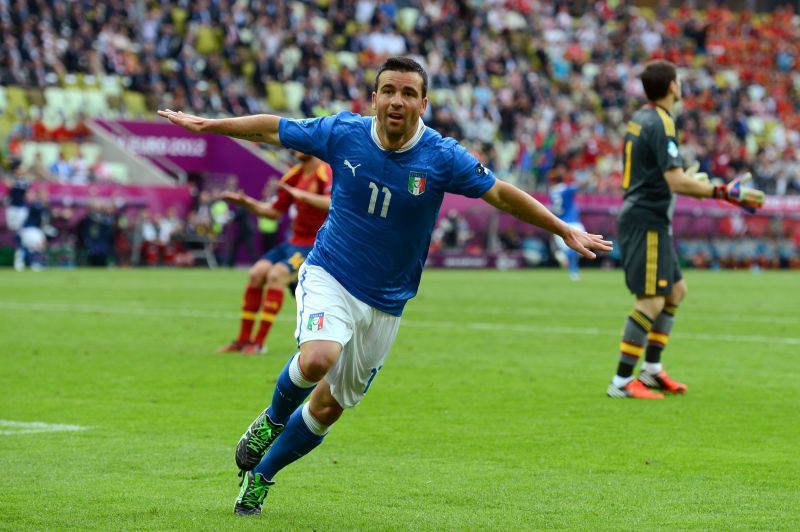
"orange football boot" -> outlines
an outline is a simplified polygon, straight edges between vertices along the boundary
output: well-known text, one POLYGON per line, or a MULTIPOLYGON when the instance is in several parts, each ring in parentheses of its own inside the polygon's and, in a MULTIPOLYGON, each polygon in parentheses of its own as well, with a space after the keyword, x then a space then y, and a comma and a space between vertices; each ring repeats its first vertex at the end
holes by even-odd
POLYGON ((240 352, 243 348, 247 346, 247 344, 244 344, 237 341, 234 341, 216 350, 217 353, 229 353, 240 352))
POLYGON ((684 394, 687 390, 687 386, 684 384, 673 380, 663 369, 661 371, 655 374, 649 373, 641 370, 637 378, 640 382, 649 388, 657 389, 669 394, 684 394))
POLYGON ((610 383, 607 392, 607 396, 614 398, 654 399, 664 399, 664 394, 653 392, 639 380, 635 379, 621 387, 617 387, 610 383))

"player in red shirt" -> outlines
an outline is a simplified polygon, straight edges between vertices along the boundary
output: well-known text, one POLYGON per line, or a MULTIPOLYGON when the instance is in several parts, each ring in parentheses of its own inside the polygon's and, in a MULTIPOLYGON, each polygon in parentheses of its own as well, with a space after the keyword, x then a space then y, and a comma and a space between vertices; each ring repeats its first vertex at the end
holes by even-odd
POLYGON ((272 203, 261 202, 242 193, 227 192, 222 195, 223 199, 244 206, 257 215, 277 220, 294 204, 297 210, 290 240, 270 250, 250 268, 248 283, 244 294, 239 335, 237 339, 217 351, 220 352, 240 352, 244 354, 257 354, 265 352, 264 342, 283 302, 284 292, 313 246, 317 232, 326 219, 330 201, 332 170, 326 163, 310 155, 295 151, 295 155, 300 163, 292 168, 281 178, 280 187, 277 197, 272 203), (261 320, 255 337, 250 339, 260 304, 261 308, 261 320), (266 294, 262 293, 266 285, 266 294))

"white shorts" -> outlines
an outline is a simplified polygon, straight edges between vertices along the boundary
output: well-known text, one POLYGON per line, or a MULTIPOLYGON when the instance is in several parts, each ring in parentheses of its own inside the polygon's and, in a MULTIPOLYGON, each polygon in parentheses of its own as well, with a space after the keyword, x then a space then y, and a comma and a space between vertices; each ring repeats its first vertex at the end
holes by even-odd
MULTIPOLYGON (((559 235, 554 235, 553 240, 555 244, 557 249, 565 252, 570 249, 566 244, 564 240, 559 235)), ((568 225, 577 229, 581 231, 585 231, 583 224, 579 222, 572 222, 568 224, 568 225)))
POLYGON ((35 227, 23 227, 19 233, 22 246, 31 251, 41 251, 45 248, 46 240, 46 236, 42 229, 35 227))
POLYGON ((295 333, 299 345, 312 340, 325 340, 337 342, 342 346, 341 356, 324 377, 330 386, 332 395, 343 408, 355 407, 363 398, 383 364, 399 329, 400 317, 391 315, 376 309, 352 296, 343 286, 321 267, 303 264, 300 268, 296 292, 297 308, 297 327, 295 333))
POLYGON ((17 207, 19 206, 8 206, 6 209, 6 224, 9 230, 16 233, 21 229, 28 216, 29 210, 27 206, 17 207))

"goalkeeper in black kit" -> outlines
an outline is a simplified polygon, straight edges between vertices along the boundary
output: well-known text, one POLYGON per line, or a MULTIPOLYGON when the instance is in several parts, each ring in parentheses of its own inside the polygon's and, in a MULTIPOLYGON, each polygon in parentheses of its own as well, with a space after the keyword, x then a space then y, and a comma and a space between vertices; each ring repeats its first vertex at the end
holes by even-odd
POLYGON ((624 148, 624 169, 623 178, 624 200, 618 219, 618 239, 627 287, 636 298, 633 310, 626 321, 620 346, 620 356, 617 371, 607 389, 607 395, 616 398, 662 399, 664 393, 681 394, 687 392, 687 386, 672 379, 661 366, 661 355, 668 342, 678 306, 687 294, 687 287, 681 273, 673 246, 672 219, 676 194, 726 200, 752 213, 764 203, 764 192, 742 187, 751 175, 746 174, 725 185, 711 185, 706 174, 697 172, 697 165, 684 171, 674 119, 671 114, 672 107, 681 97, 681 85, 675 66, 669 62, 660 60, 647 63, 640 77, 649 102, 634 114, 627 126, 624 148), (633 376, 635 365, 644 354, 645 358, 637 378, 633 376))

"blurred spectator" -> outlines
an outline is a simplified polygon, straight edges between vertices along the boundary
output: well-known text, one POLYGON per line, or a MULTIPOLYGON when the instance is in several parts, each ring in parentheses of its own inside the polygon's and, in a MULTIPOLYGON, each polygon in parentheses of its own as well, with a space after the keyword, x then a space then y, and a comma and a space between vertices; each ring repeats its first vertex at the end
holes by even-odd
POLYGON ((448 250, 452 251, 464 249, 469 240, 472 236, 472 232, 466 219, 455 209, 451 209, 444 218, 441 218, 432 235, 432 242, 437 249, 448 250))
POLYGON ((238 252, 243 244, 248 254, 247 262, 253 262, 257 257, 254 241, 255 231, 253 216, 246 207, 239 205, 233 205, 231 217, 230 215, 232 237, 228 252, 226 264, 231 268, 235 265, 238 252))
POLYGON ((78 250, 83 262, 90 266, 108 266, 110 258, 113 254, 115 225, 114 207, 110 202, 96 199, 90 202, 85 216, 78 225, 78 250))
POLYGON ((151 266, 157 265, 159 261, 159 256, 158 227, 149 209, 144 209, 139 212, 135 227, 133 242, 132 241, 133 255, 132 263, 136 265, 145 264, 151 266))
POLYGON ((14 258, 14 266, 18 271, 24 269, 25 263, 25 253, 21 243, 19 233, 28 217, 29 210, 28 201, 28 191, 30 187, 30 182, 27 178, 24 170, 17 161, 17 163, 12 164, 12 176, 6 179, 8 190, 7 204, 5 210, 6 226, 14 235, 16 247, 14 258))
MULTIPOLYGON (((277 245, 279 237, 278 233, 279 225, 278 220, 274 220, 266 217, 259 217, 257 223, 258 230, 261 235, 261 253, 262 255, 277 245)), ((270 204, 274 202, 277 191, 279 180, 273 179, 264 184, 261 201, 270 204)))
MULTIPOLYGON (((424 120, 446 134, 496 146, 492 164, 493 171, 529 189, 545 189, 545 176, 556 163, 565 162, 578 179, 588 178, 587 191, 615 191, 625 122, 643 94, 636 76, 647 59, 668 58, 684 69, 684 113, 678 117, 684 150, 720 178, 754 164, 760 150, 774 148, 766 162, 786 166, 768 175, 777 194, 799 193, 797 154, 800 150, 797 66, 800 55, 800 26, 793 8, 787 4, 756 16, 713 1, 702 11, 689 2, 674 10, 663 0, 648 8, 629 2, 595 1, 588 10, 577 2, 480 2, 367 0, 320 2, 180 2, 167 6, 107 5, 96 0, 65 4, 34 0, 8 4, 0 61, 1 83, 41 89, 80 73, 85 81, 120 75, 127 89, 144 92, 152 107, 178 107, 208 115, 245 114, 279 109, 315 117, 349 108, 356 112, 368 110, 372 71, 387 54, 407 53, 423 61, 430 73, 430 103, 424 120)), ((89 133, 81 113, 57 108, 63 116, 60 126, 44 132, 40 112, 21 122, 4 143, 10 157, 18 157, 25 140, 75 140, 89 133)))
POLYGON ((33 159, 29 165, 24 168, 26 172, 33 180, 52 180, 53 176, 48 169, 42 162, 41 154, 37 150, 34 154, 33 159))
POLYGON ((73 173, 74 171, 72 163, 68 159, 64 149, 63 146, 59 153, 59 158, 50 165, 50 172, 58 182, 67 184, 72 183, 73 173))
POLYGON ((51 215, 47 188, 42 187, 35 190, 30 188, 27 192, 28 212, 25 222, 19 232, 21 246, 24 256, 23 264, 14 263, 18 271, 29 265, 33 271, 39 271, 47 265, 47 236, 55 236, 55 231, 50 222, 51 215))

